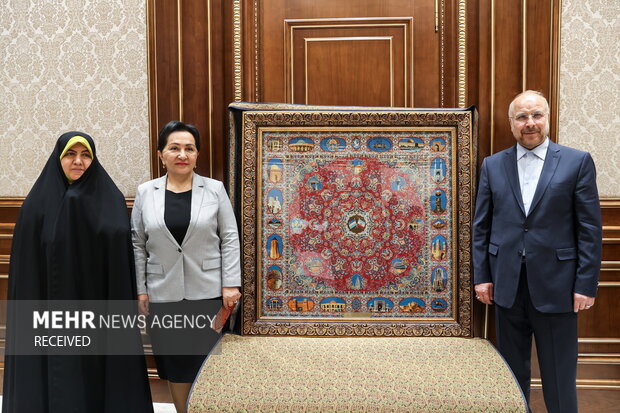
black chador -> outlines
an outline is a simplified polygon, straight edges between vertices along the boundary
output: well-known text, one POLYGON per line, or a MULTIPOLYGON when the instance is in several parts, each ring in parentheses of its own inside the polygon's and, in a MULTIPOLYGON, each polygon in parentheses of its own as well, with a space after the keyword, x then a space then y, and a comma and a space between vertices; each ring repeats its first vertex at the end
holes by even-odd
MULTIPOLYGON (((93 139, 82 132, 68 132, 59 137, 53 152, 23 204, 15 227, 10 262, 8 300, 136 300, 135 273, 129 221, 124 197, 97 159, 93 139), (63 171, 60 158, 76 136, 81 136, 92 157, 92 162, 80 177, 71 183, 63 171)), ((20 328, 10 311, 7 322, 7 333, 2 411, 6 413, 22 412, 153 412, 144 356, 12 355, 15 344, 12 332, 20 328)), ((136 331, 136 343, 140 342, 139 331, 136 331)))

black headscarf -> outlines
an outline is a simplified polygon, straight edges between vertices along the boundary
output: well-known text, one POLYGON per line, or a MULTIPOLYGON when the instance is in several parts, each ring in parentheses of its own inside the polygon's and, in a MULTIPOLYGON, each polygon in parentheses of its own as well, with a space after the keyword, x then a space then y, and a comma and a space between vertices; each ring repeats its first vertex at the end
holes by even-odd
MULTIPOLYGON (((9 272, 8 300, 136 300, 135 272, 128 214, 124 197, 97 159, 95 144, 88 134, 73 131, 60 136, 51 155, 23 204, 14 231, 9 272), (70 139, 79 135, 87 140, 92 150, 93 161, 80 178, 70 184, 62 169, 60 157, 70 139)), ((70 412, 74 411, 105 412, 153 412, 144 358, 137 356, 15 356, 7 355, 5 361, 3 412, 70 412)), ((7 323, 7 354, 11 352, 11 329, 20 327, 11 324, 12 318, 10 313, 7 323)))

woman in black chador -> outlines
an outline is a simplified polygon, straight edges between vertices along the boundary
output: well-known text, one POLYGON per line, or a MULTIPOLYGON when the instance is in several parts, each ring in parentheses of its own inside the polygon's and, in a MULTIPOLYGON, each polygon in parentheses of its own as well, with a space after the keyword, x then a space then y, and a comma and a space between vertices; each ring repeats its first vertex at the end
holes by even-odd
MULTIPOLYGON (((96 157, 95 145, 91 137, 81 132, 68 132, 59 137, 52 154, 23 204, 15 227, 11 253, 8 300, 136 300, 136 287, 129 219, 124 198, 96 157)), ((82 356, 78 355, 15 355, 15 331, 20 328, 10 309, 8 320, 4 377, 3 412, 53 412, 153 412, 144 357, 136 355, 107 356, 103 355, 82 356)))

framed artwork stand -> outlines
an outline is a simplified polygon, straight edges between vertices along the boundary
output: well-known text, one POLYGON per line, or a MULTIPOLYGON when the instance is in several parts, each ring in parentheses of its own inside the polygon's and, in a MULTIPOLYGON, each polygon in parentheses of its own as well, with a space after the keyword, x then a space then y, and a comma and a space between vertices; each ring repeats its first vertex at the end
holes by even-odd
POLYGON ((241 333, 251 335, 335 336, 472 336, 472 297, 470 252, 475 182, 477 113, 475 109, 430 109, 339 107, 272 104, 237 103, 229 106, 230 126, 229 190, 240 228, 244 298, 241 307, 241 333))

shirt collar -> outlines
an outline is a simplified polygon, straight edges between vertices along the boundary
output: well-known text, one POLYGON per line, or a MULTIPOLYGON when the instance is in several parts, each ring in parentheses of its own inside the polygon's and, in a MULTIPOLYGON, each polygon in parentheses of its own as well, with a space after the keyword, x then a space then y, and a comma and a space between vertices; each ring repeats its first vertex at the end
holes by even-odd
POLYGON ((521 144, 517 143, 517 160, 519 160, 527 153, 532 153, 542 160, 544 161, 546 156, 547 151, 549 144, 549 139, 547 136, 544 141, 534 149, 530 150, 522 146, 521 144))

